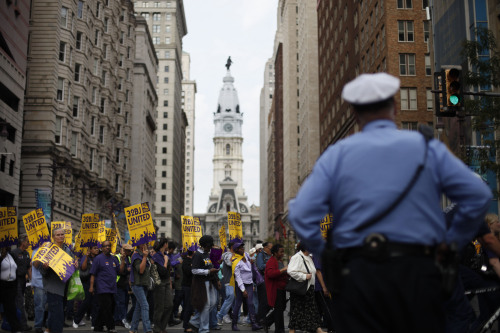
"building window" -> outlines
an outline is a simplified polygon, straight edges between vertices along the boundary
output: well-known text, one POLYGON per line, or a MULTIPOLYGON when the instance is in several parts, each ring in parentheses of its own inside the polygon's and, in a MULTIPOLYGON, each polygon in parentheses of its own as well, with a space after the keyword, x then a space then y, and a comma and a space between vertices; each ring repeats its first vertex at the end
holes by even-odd
POLYGON ((430 37, 430 21, 426 21, 428 20, 424 21, 423 22, 424 38, 424 42, 426 42, 427 43, 430 37))
POLYGON ((115 192, 120 192, 120 175, 116 174, 115 177, 115 192))
POLYGON ((116 135, 119 139, 121 136, 121 125, 119 124, 117 124, 117 128, 116 132, 118 133, 116 135))
POLYGON ((101 98, 100 103, 100 111, 103 115, 105 112, 105 108, 106 100, 105 98, 101 98))
POLYGON ((153 33, 159 33, 161 32, 160 25, 153 25, 153 33))
POLYGON ((57 95, 56 97, 58 101, 62 101, 63 100, 64 92, 64 79, 62 78, 58 78, 57 91, 57 95))
POLYGON ((413 8, 412 4, 412 0, 397 0, 397 8, 400 9, 411 9, 413 8))
POLYGON ((168 13, 166 15, 166 20, 169 21, 171 20, 171 15, 172 14, 168 13))
POLYGON ((425 11, 426 7, 429 7, 429 1, 427 0, 422 0, 422 9, 424 9, 425 11))
POLYGON ((170 37, 166 37, 165 39, 165 43, 168 44, 170 44, 171 40, 170 37))
POLYGON ((160 44, 160 37, 153 37, 153 44, 157 45, 160 44))
POLYGON ((417 130, 418 122, 402 122, 402 129, 406 130, 410 130, 415 131, 417 130))
POLYGON ((77 17, 81 19, 83 18, 83 1, 79 0, 78 2, 77 9, 77 17))
POLYGON ((161 214, 166 214, 166 208, 165 207, 161 207, 161 214))
POLYGON ((89 167, 90 171, 94 171, 94 167, 93 169, 94 164, 95 154, 95 149, 93 148, 91 148, 90 151, 89 163, 89 167))
POLYGON ((166 159, 162 159, 162 165, 165 166, 167 165, 167 160, 166 159))
POLYGON ((68 9, 69 8, 63 7, 62 6, 61 11, 60 25, 65 28, 67 27, 68 9))
POLYGON ((99 30, 96 29, 95 34, 95 38, 94 45, 97 46, 99 42, 99 30))
POLYGON ((104 44, 103 47, 103 58, 106 59, 108 58, 108 44, 104 44))
POLYGON ((62 42, 60 42, 59 55, 59 61, 64 62, 65 62, 65 55, 66 47, 66 43, 62 42))
POLYGON ((168 106, 168 100, 164 100, 163 104, 165 108, 166 107, 168 106))
POLYGON ((163 93, 164 95, 168 95, 169 91, 168 89, 164 89, 163 93))
POLYGON ((426 88, 426 96, 427 106, 427 110, 433 110, 433 96, 431 90, 431 88, 426 88))
POLYGON ((417 110, 417 89, 415 88, 401 88, 400 90, 401 104, 401 110, 417 110))
MULTIPOLYGON (((162 202, 166 202, 166 195, 161 195, 161 200, 162 202)), ((164 223, 164 221, 161 222, 164 223)), ((163 224, 162 226, 164 226, 163 224)))
POLYGON ((169 78, 168 77, 164 77, 164 83, 169 83, 169 78))
POLYGON ((105 130, 104 126, 99 126, 99 143, 104 144, 105 130))
POLYGON ((168 139, 166 135, 164 135, 162 139, 164 141, 162 142, 167 142, 167 138, 168 139))
POLYGON ((77 50, 81 50, 82 48, 82 32, 80 32, 78 31, 76 35, 76 48, 77 50))
POLYGON ((230 155, 230 145, 228 144, 227 143, 225 149, 226 147, 226 155, 230 155))
POLYGON ((411 75, 415 75, 415 54, 399 54, 400 64, 400 75, 405 76, 411 75))
POLYGON ((97 96, 97 91, 96 87, 93 87, 92 90, 92 102, 95 106, 96 102, 97 96))
POLYGON ((414 25, 413 21, 398 21, 398 41, 403 42, 414 42, 414 25))
POLYGON ((93 116, 91 118, 91 124, 90 133, 92 136, 95 135, 95 124, 96 118, 97 117, 93 116))
POLYGON ((162 171, 162 177, 166 177, 166 171, 162 171))
POLYGON ((116 148, 116 154, 115 161, 118 165, 120 162, 120 148, 116 148))
POLYGON ((161 15, 160 13, 153 13, 153 21, 160 21, 161 15))
POLYGON ((425 72, 427 76, 430 76, 432 74, 431 71, 431 63, 430 56, 431 55, 427 54, 425 56, 425 72))
POLYGON ((165 154, 167 153, 167 148, 165 147, 162 148, 162 153, 165 154))
POLYGON ((75 69, 74 78, 75 82, 80 82, 80 76, 81 64, 75 63, 75 69))
POLYGON ((78 137, 78 133, 74 132, 72 132, 71 143, 71 155, 75 157, 77 156, 77 149, 78 137))
POLYGON ((107 73, 106 71, 102 71, 102 73, 101 77, 103 86, 106 86, 107 82, 107 73))
POLYGON ((168 124, 163 124, 163 130, 167 130, 168 128, 168 124))
POLYGON ((163 114, 163 118, 168 118, 168 112, 164 112, 163 114))
POLYGON ((62 130, 62 118, 56 116, 55 131, 55 143, 57 144, 61 144, 62 140, 61 136, 62 130))
POLYGON ((74 96, 73 101, 73 117, 76 118, 78 117, 79 109, 79 97, 75 96, 74 96))
POLYGON ((100 14, 100 9, 101 5, 100 2, 97 2, 96 7, 96 17, 99 18, 100 14))
POLYGON ((169 66, 164 66, 164 72, 169 72, 169 66))

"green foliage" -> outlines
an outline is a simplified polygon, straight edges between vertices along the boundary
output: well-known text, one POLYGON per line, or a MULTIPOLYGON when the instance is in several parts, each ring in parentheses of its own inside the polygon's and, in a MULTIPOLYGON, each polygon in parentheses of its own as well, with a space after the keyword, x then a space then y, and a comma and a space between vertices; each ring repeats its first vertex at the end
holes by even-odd
MULTIPOLYGON (((478 28, 474 30, 474 40, 467 40, 463 42, 463 46, 461 54, 467 61, 469 70, 463 70, 464 88, 465 91, 483 91, 490 91, 495 87, 500 87, 500 55, 498 51, 496 39, 492 31, 485 28, 478 28)), ((471 123, 474 130, 480 133, 481 141, 476 143, 486 148, 477 150, 474 157, 479 163, 479 173, 483 174, 488 170, 493 171, 500 178, 500 168, 496 160, 491 158, 499 155, 500 140, 495 140, 495 134, 498 130, 500 126, 500 98, 488 96, 472 96, 465 101, 466 115, 471 116, 471 123)), ((466 163, 471 163, 469 154, 466 163)))

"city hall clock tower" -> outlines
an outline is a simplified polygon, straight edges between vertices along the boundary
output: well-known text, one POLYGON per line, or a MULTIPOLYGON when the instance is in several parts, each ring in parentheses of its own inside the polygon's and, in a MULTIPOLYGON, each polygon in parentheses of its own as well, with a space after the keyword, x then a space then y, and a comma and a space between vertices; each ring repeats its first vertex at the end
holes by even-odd
POLYGON ((244 213, 248 213, 247 198, 243 189, 243 162, 242 147, 243 139, 242 134, 243 114, 241 111, 237 91, 233 84, 235 80, 232 76, 228 65, 226 75, 223 79, 223 85, 219 93, 218 103, 214 116, 215 131, 213 140, 214 144, 213 171, 213 184, 209 201, 209 205, 208 209, 209 213, 223 213, 230 211, 244 213))

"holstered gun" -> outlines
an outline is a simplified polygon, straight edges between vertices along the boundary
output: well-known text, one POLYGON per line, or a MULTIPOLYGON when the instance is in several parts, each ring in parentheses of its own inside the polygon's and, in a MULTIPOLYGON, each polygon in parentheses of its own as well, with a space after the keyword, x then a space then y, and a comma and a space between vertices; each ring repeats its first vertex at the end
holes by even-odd
POLYGON ((444 243, 443 243, 436 247, 436 254, 435 259, 436 265, 441 272, 442 280, 442 290, 446 298, 449 298, 453 292, 457 280, 458 272, 458 260, 457 247, 455 243, 449 245, 444 243))

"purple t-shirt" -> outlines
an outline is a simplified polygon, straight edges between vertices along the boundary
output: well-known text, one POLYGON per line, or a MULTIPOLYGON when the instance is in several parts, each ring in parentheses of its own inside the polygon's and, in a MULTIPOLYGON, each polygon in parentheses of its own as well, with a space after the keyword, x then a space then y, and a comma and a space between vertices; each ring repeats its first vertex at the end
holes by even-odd
POLYGON ((95 276, 94 280, 95 286, 94 286, 97 294, 108 293, 116 293, 117 289, 116 282, 119 271, 120 265, 117 258, 112 255, 105 256, 102 252, 94 259, 92 265, 90 273, 95 276))

